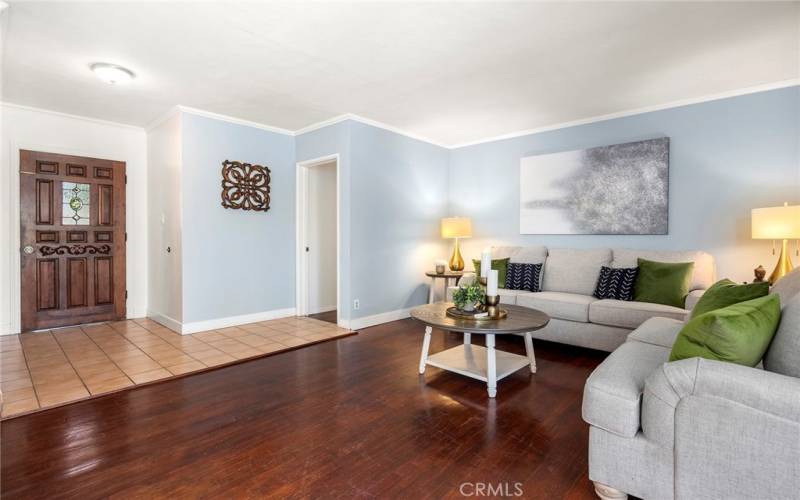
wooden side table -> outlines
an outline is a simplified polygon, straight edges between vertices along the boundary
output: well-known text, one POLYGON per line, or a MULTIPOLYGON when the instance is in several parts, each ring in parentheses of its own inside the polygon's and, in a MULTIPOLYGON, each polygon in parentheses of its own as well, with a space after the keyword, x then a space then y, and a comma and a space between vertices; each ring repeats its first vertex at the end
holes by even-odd
POLYGON ((434 271, 427 271, 425 275, 431 278, 431 284, 429 288, 429 293, 428 302, 429 304, 434 302, 434 295, 436 280, 439 279, 444 279, 444 296, 446 301, 446 294, 451 279, 455 280, 456 286, 463 275, 463 272, 459 271, 450 271, 448 270, 441 274, 434 271))

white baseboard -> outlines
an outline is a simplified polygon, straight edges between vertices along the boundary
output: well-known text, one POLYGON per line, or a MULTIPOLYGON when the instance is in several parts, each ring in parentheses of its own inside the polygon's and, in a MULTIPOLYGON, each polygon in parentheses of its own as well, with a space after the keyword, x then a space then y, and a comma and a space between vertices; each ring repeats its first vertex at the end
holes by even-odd
POLYGON ((333 305, 329 306, 324 306, 319 308, 315 310, 311 308, 309 314, 318 314, 333 311, 337 309, 337 305, 333 305))
POLYGON ((251 323, 295 316, 296 312, 295 308, 287 308, 278 310, 266 311, 257 313, 213 319, 187 323, 182 323, 168 316, 152 311, 148 312, 148 317, 174 331, 185 335, 205 331, 241 325, 251 323))
POLYGON ((409 317, 411 308, 406 308, 387 312, 360 318, 350 319, 348 327, 352 330, 356 330, 365 328, 376 325, 407 318, 409 317))
POLYGON ((4 324, 0 324, 0 335, 10 335, 15 334, 20 332, 14 332, 11 323, 2 323, 4 324))
POLYGON ((147 316, 150 319, 176 332, 181 333, 182 325, 179 321, 172 318, 166 315, 156 312, 152 311, 148 311, 147 316))
POLYGON ((146 318, 149 313, 142 314, 139 309, 133 309, 129 308, 126 313, 126 319, 137 319, 146 318))
POLYGON ((183 323, 180 333, 187 334, 210 330, 235 326, 245 324, 282 318, 291 317, 296 316, 296 308, 290 308, 267 311, 257 313, 200 321, 187 323, 183 323))

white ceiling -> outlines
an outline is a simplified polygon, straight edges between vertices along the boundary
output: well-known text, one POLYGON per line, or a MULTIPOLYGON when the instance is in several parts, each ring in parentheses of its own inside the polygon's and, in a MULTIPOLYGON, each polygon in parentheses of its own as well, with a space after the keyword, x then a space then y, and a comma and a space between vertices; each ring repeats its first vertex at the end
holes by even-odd
POLYGON ((800 77, 800 3, 318 3, 10 3, 7 22, 2 79, 4 101, 142 126, 179 104, 292 130, 349 112, 446 144, 464 143, 487 137, 741 89, 800 77), (139 77, 129 86, 110 86, 95 79, 87 64, 98 61, 117 63, 135 71, 139 77))

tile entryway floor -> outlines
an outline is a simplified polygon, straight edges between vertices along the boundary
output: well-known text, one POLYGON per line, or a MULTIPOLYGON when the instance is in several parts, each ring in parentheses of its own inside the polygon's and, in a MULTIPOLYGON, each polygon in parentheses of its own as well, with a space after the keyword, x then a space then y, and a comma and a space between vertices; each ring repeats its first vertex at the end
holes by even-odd
POLYGON ((318 319, 297 317, 274 320, 187 335, 180 335, 149 319, 141 319, 40 331, 0 337, 0 387, 3 395, 2 418, 64 404, 89 397, 249 358, 258 357, 330 339, 350 335, 354 333, 318 319))

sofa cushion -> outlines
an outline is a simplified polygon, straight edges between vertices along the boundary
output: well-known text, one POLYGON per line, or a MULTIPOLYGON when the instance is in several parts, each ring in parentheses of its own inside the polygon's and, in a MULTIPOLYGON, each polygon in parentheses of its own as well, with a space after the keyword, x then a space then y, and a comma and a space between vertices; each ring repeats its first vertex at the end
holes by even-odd
POLYGON ((543 246, 496 246, 491 249, 492 258, 497 259, 506 258, 510 258, 510 262, 535 264, 540 263, 544 263, 547 257, 547 248, 543 246))
POLYGON ((589 321, 593 323, 635 329, 652 317, 665 317, 683 321, 690 312, 684 309, 660 304, 641 302, 633 302, 608 299, 603 299, 592 303, 589 308, 589 321))
POLYGON ((764 366, 766 370, 794 377, 800 377, 800 294, 795 294, 783 307, 779 326, 764 358, 764 366))
POLYGON ((675 319, 663 317, 652 317, 643 323, 628 335, 627 341, 635 341, 663 347, 670 350, 678 334, 684 325, 684 323, 675 319))
POLYGON ((711 286, 702 296, 691 310, 691 317, 693 318, 707 312, 741 302, 764 296, 769 292, 769 283, 765 282, 742 284, 738 284, 728 279, 722 279, 711 286))
POLYGON ((730 362, 755 367, 763 358, 778 328, 781 316, 780 299, 775 294, 738 303, 699 315, 686 323, 676 339, 670 355, 670 361, 699 357, 714 360, 730 362))
MULTIPOLYGON (((501 286, 505 283, 507 275, 508 267, 510 260, 509 258, 504 258, 502 259, 491 259, 490 269, 498 271, 498 282, 501 286)), ((474 272, 478 276, 482 276, 481 260, 477 259, 473 259, 474 272)))
POLYGON ((537 309, 546 313, 553 318, 582 322, 589 322, 589 305, 598 300, 592 296, 559 292, 538 292, 536 293, 522 293, 517 295, 517 305, 537 309))
POLYGON ((668 348, 641 342, 626 342, 609 355, 594 371, 587 380, 584 391, 582 417, 587 423, 624 437, 634 438, 640 427, 640 417, 641 399, 646 379, 658 367, 667 361, 670 352, 668 348))
POLYGON ((638 259, 639 270, 635 286, 634 295, 634 301, 658 303, 675 307, 683 307, 687 296, 690 290, 689 284, 692 276, 693 262, 679 263, 668 263, 651 261, 644 259, 638 259))
POLYGON ((614 268, 602 266, 594 294, 595 297, 601 299, 611 299, 633 301, 634 287, 638 273, 638 268, 614 268))
POLYGON ((500 304, 506 304, 515 305, 517 302, 517 295, 522 291, 504 289, 499 287, 498 292, 499 297, 500 295, 500 304))
POLYGON ((782 307, 788 304, 795 295, 800 295, 800 266, 780 279, 776 281, 770 292, 771 293, 779 295, 780 297, 782 307))
POLYGON ((689 289, 707 289, 716 281, 715 264, 712 256, 702 251, 662 251, 627 249, 613 249, 612 267, 623 268, 636 267, 638 258, 661 262, 694 262, 694 266, 689 289))
POLYGON ((550 292, 564 292, 591 296, 595 289, 602 266, 608 266, 611 260, 611 251, 607 249, 565 249, 555 248, 549 249, 543 272, 542 290, 550 292))
POLYGON ((510 290, 522 290, 536 292, 540 291, 540 281, 541 271, 543 264, 520 263, 510 262, 507 269, 506 280, 503 287, 510 290))

